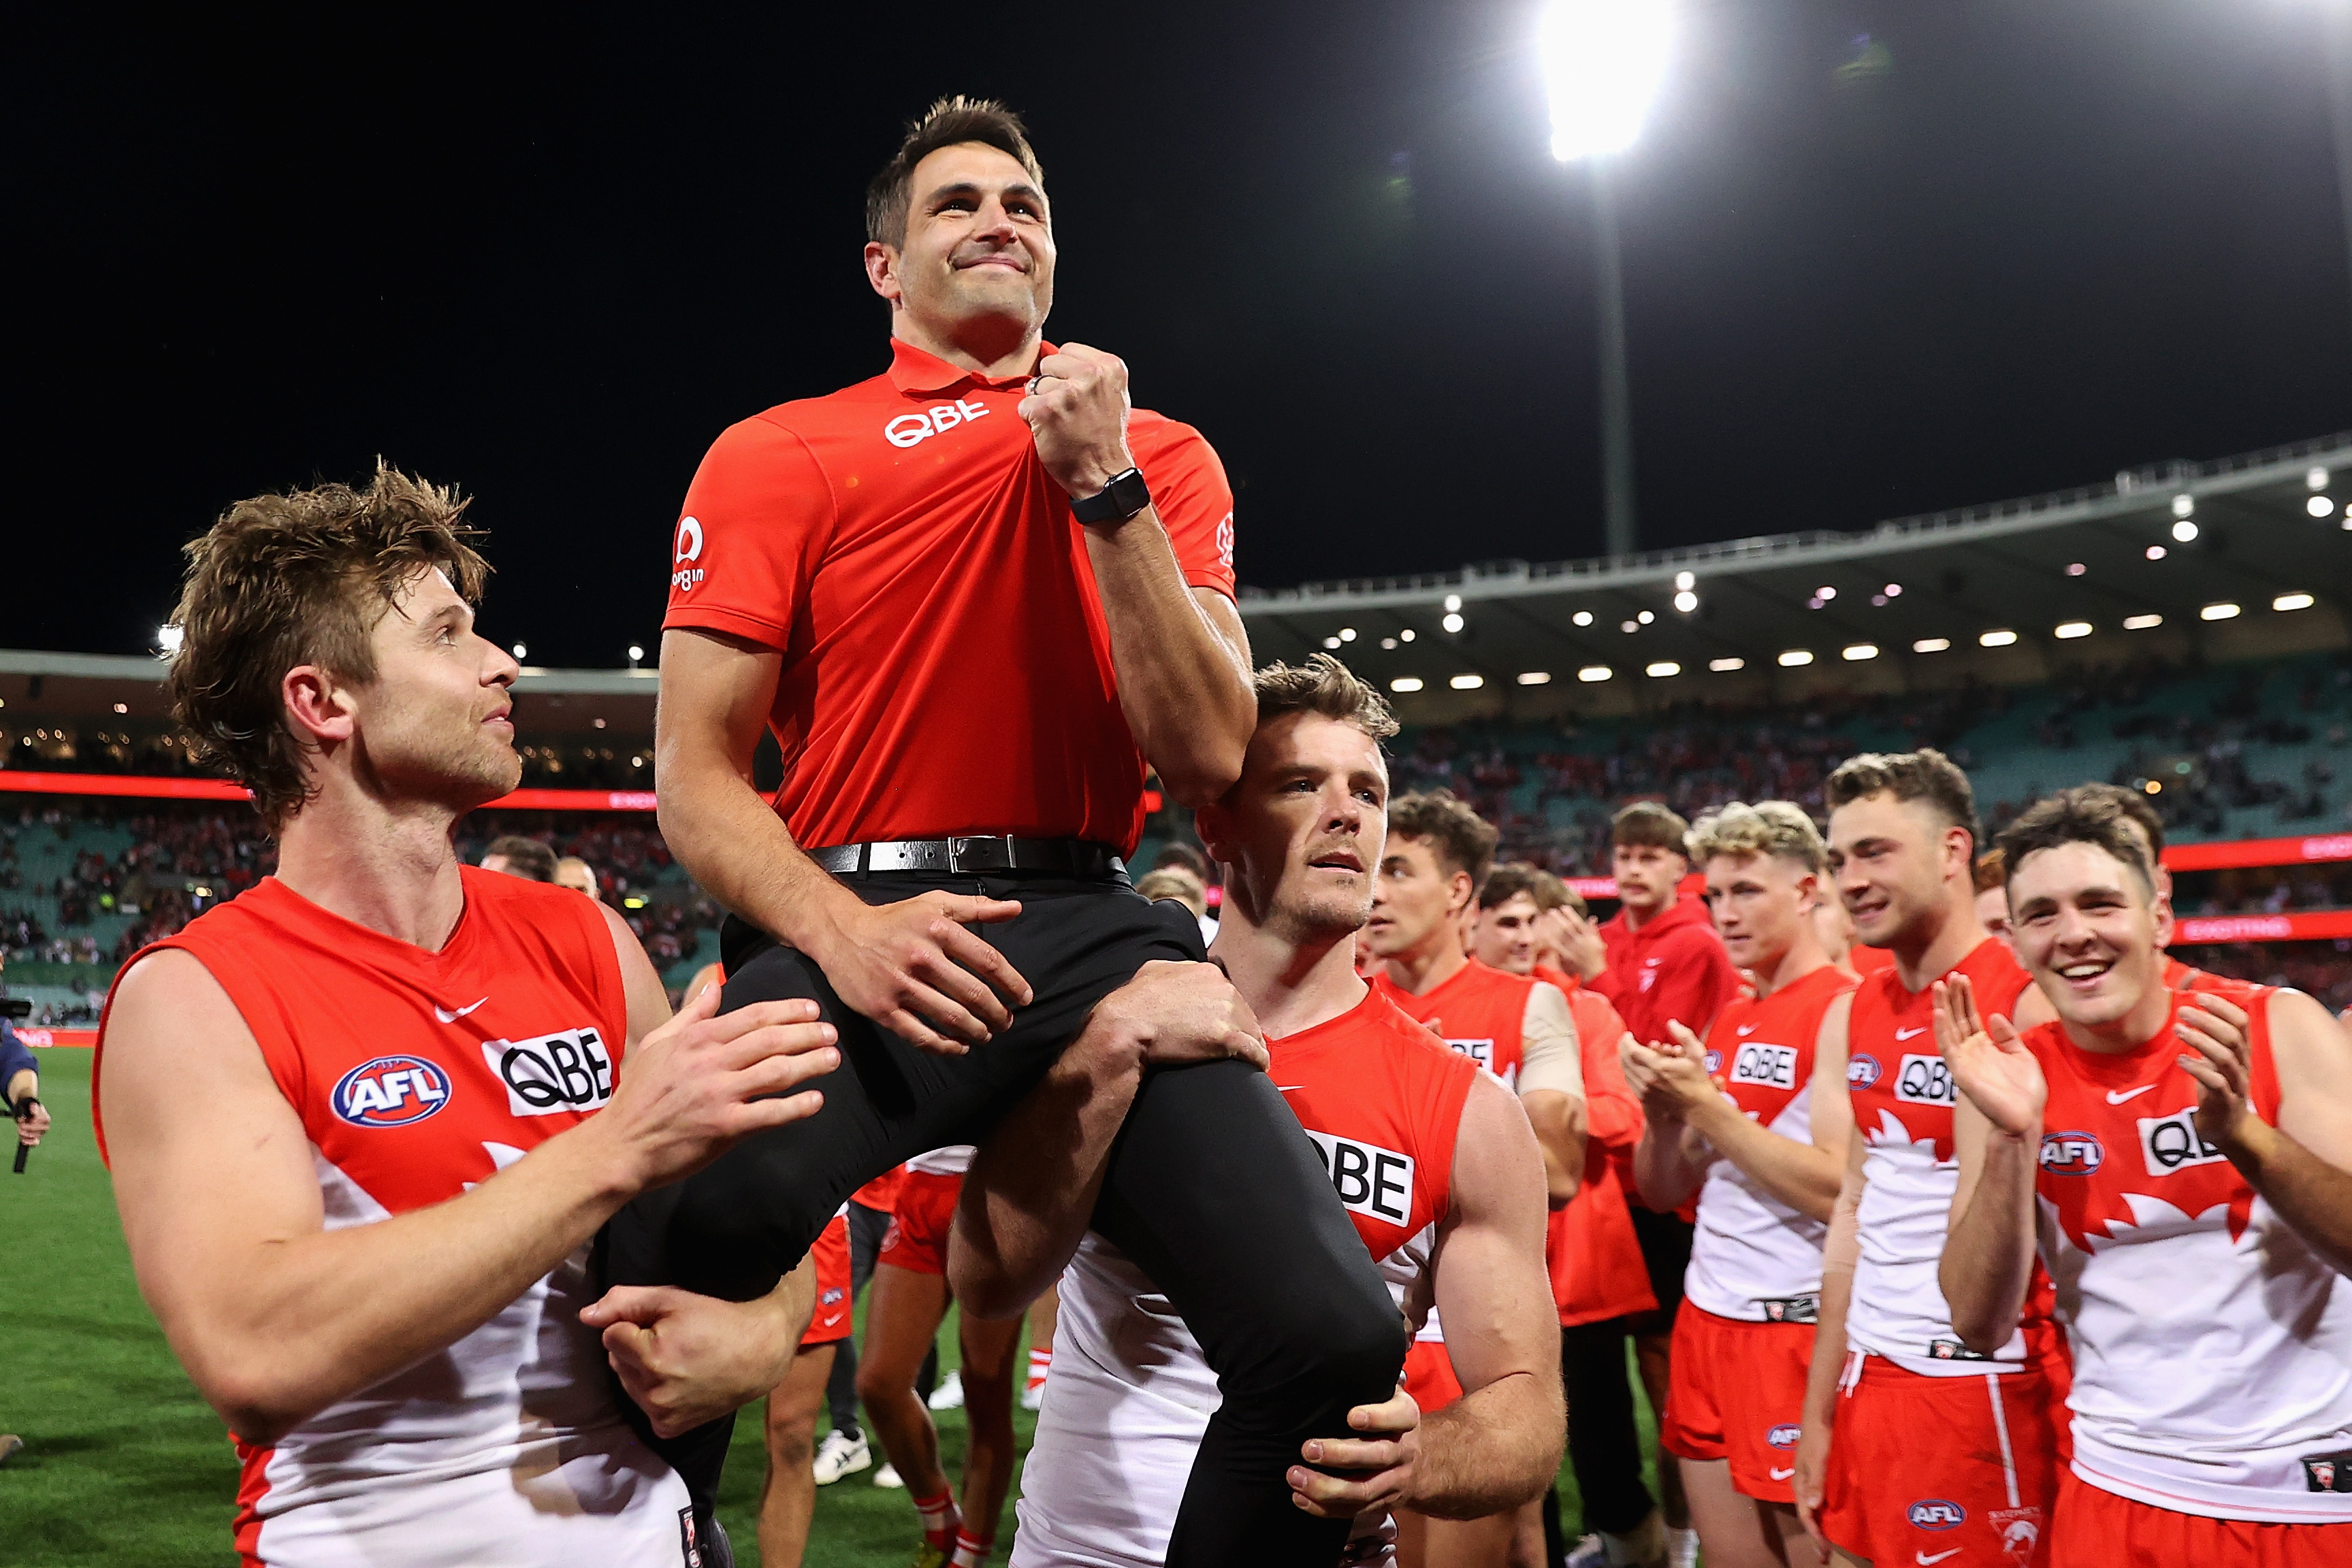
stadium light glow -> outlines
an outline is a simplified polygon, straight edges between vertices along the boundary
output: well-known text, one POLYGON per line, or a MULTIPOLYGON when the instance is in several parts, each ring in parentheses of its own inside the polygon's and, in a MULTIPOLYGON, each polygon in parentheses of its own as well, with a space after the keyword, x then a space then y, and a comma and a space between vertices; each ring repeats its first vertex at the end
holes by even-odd
POLYGON ((2053 631, 2053 635, 2062 640, 2078 639, 2091 634, 2093 628, 2091 622, 2081 621, 2072 621, 2058 624, 2053 631))
POLYGON ((1554 0, 1543 9, 1538 23, 1537 49, 1549 99, 1553 156, 1562 163, 1623 152, 1635 139, 1664 77, 1672 35, 1671 7, 1663 0, 1554 0))
POLYGON ((2011 645, 2018 641, 2018 634, 2011 629, 1994 629, 1981 633, 1978 640, 1980 646, 1990 648, 2011 645))
POLYGON ((182 628, 173 625, 165 625, 158 628, 156 635, 156 646, 165 657, 176 655, 182 645, 184 635, 182 628))
POLYGON ((1645 668, 1645 674, 1654 678, 1664 678, 1676 676, 1681 673, 1681 667, 1678 663, 1671 661, 1661 661, 1649 664, 1645 668))
POLYGON ((1465 619, 1458 612, 1450 612, 1442 618, 1441 623, 1443 630, 1449 633, 1458 633, 1463 630, 1465 623, 1465 619))
POLYGON ((1327 651, 1335 651, 1341 645, 1339 640, 1337 636, 1328 635, 1321 640, 1322 645, 1327 651))
POLYGON ((2194 541, 2199 536, 2199 526, 2194 522, 2184 518, 2172 524, 2171 536, 2176 542, 2186 544, 2194 541))
POLYGON ((1712 673, 1730 673, 1743 669, 1745 664, 1744 658, 1733 656, 1714 659, 1709 662, 1708 668, 1712 673))
POLYGON ((2125 629, 2134 631, 2150 629, 2162 624, 2162 614, 2147 613, 2126 617, 2122 623, 2125 629))
POLYGON ((1628 619, 1621 622, 1621 632, 1630 634, 1636 632, 1639 628, 1639 622, 1633 619, 1628 619))
POLYGON ((1612 672, 1609 666, 1597 664, 1581 667, 1578 672, 1578 679, 1581 682, 1589 684, 1605 682, 1611 678, 1612 672))
POLYGON ((1640 624, 1646 625, 1653 623, 1654 617, 1654 612, 1644 609, 1637 614, 1636 620, 1640 624))
POLYGON ((1949 639, 1938 637, 1917 639, 1912 644, 1912 651, 1916 653, 1933 653, 1948 651, 1951 645, 1949 639))
POLYGON ((2146 554, 2147 559, 2151 561, 2159 561, 2165 559, 2168 553, 2166 547, 2159 545, 2152 545, 2147 548, 2146 554))
POLYGON ((2335 509, 2332 498, 2325 495, 2315 495, 2306 501, 2306 508, 2308 515, 2315 518, 2324 518, 2332 515, 2335 509))
POLYGON ((1900 596, 1903 591, 1902 584, 1888 581, 1884 587, 1882 592, 1886 598, 1893 599, 1900 596))
POLYGON ((641 644, 632 643, 627 650, 627 657, 634 665, 644 658, 644 650, 641 644))
POLYGON ((1698 600, 1695 591, 1685 590, 1675 594, 1674 604, 1677 611, 1685 613, 1693 612, 1697 607, 1698 600))
POLYGON ((1448 612, 1457 612, 1463 608, 1463 601, 1461 596, 1457 594, 1449 594, 1444 598, 1443 609, 1448 612))
POLYGON ((1392 651, 1399 646, 1398 638, 1392 637, 1383 637, 1381 646, 1387 651, 1392 651))
POLYGON ((1778 655, 1778 664, 1783 667, 1795 667, 1807 665, 1813 662, 1814 655, 1810 650, 1785 650, 1778 655))
POLYGON ((1419 676, 1397 676, 1390 682, 1391 692, 1402 694, 1416 693, 1423 689, 1423 681, 1419 676))
POLYGON ((1353 642, 1357 636, 1357 632, 1353 627, 1343 627, 1338 633, 1339 640, 1342 643, 1353 642))
POLYGON ((1411 627, 1401 631, 1399 634, 1399 641, 1405 643, 1411 643, 1415 640, 1416 633, 1411 627))
POLYGON ((1842 657, 1848 662, 1860 662, 1876 658, 1880 651, 1876 644, 1864 643, 1844 646, 1842 650, 1842 657))
POLYGON ((2193 497, 2184 493, 2176 495, 2171 500, 2171 509, 2173 516, 2179 518, 2187 518, 2193 514, 2195 507, 2195 501, 2193 497))
POLYGON ((519 663, 524 660, 527 656, 527 645, 521 642, 516 642, 511 648, 511 656, 519 663))
MULTIPOLYGON (((2272 602, 2272 609, 2275 612, 2292 612, 2310 608, 2315 602, 2315 597, 2307 592, 2291 592, 2276 596, 2272 602)), ((117 711, 122 711, 119 706, 117 711)))
POLYGON ((2087 569, 2084 563, 2077 561, 2069 563, 2064 570, 2068 577, 2080 577, 2085 574, 2087 569))
POLYGON ((1688 591, 1694 590, 1696 585, 1695 573, 1685 570, 1677 572, 1674 580, 1675 589, 1679 591, 1688 591))
POLYGON ((1461 691, 1479 689, 1484 685, 1483 676, 1476 674, 1461 674, 1450 677, 1449 685, 1452 689, 1461 691))
POLYGON ((1549 671, 1528 671, 1520 673, 1517 677, 1517 684, 1523 686, 1532 686, 1549 685, 1553 677, 1549 671))
POLYGON ((2307 470, 2305 478, 2307 488, 2315 491, 2325 490, 2331 482, 2331 473, 2326 467, 2315 465, 2307 470))
POLYGON ((1571 618, 1573 624, 1579 627, 1589 627, 1593 623, 1595 617, 1591 611, 1578 611, 1571 618))
POLYGON ((2204 605, 2200 612, 2200 619, 2209 622, 2216 622, 2238 617, 2242 612, 2242 606, 2233 602, 2221 601, 2204 605))

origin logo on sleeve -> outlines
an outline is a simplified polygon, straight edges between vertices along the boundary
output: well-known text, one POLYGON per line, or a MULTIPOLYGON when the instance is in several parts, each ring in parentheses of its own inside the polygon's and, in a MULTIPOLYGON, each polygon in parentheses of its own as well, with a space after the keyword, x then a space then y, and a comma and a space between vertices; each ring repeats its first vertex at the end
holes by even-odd
POLYGON ((447 1103, 452 1084, 445 1070, 428 1060, 408 1055, 378 1056, 349 1071, 333 1087, 330 1103, 335 1114, 352 1125, 365 1127, 395 1127, 418 1122, 436 1113, 447 1103))

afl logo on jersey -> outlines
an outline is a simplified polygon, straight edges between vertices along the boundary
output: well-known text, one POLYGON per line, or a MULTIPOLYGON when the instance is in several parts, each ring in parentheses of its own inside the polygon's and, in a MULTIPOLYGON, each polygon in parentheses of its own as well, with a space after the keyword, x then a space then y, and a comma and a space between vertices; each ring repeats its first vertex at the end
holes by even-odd
POLYGON ((2047 1175, 2082 1176, 2095 1173, 2104 1163, 2105 1154, 2103 1143, 2090 1132, 2075 1130, 2045 1134, 2040 1147, 2039 1161, 2042 1171, 2047 1175))
POLYGON ((1916 1501, 1907 1510, 1908 1521, 1916 1528, 1940 1531, 1955 1528, 1966 1520, 1966 1512, 1962 1506, 1948 1500, 1931 1499, 1916 1501))
POLYGON ((415 1056, 395 1055, 375 1058, 351 1070, 335 1084, 330 1102, 336 1115, 352 1125, 366 1127, 394 1127, 418 1122, 436 1113, 449 1102, 450 1080, 441 1066, 415 1056))
POLYGON ((1850 1057, 1847 1066, 1847 1073, 1850 1088, 1867 1088, 1875 1084, 1882 1075, 1882 1067, 1875 1058, 1866 1054, 1857 1054, 1850 1057))

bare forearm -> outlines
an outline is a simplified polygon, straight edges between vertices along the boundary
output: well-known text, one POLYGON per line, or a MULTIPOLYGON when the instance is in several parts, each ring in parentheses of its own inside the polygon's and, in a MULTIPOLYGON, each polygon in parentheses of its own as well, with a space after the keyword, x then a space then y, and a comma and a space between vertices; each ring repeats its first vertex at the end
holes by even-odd
POLYGON ((1009 1113, 977 1154, 966 1176, 950 1239, 949 1276, 961 1310, 982 1320, 1014 1317, 1054 1282, 1084 1235, 1100 1189, 1110 1147, 1141 1081, 1138 1055, 1089 1031, 1074 1043, 1046 1077, 1009 1113))
POLYGON ((1815 1342, 1809 1370, 1802 1420, 1805 1425, 1827 1430, 1832 1423, 1836 1390, 1848 1350, 1845 1327, 1853 1284, 1852 1269, 1825 1268, 1820 1295, 1815 1342))
POLYGON ((665 758, 657 812, 658 825, 674 856, 720 905, 787 944, 803 946, 834 901, 849 895, 803 852, 779 816, 743 777, 721 766, 665 758))
POLYGON ((1828 1220, 1842 1185, 1844 1161, 1841 1154, 1778 1134, 1748 1118, 1728 1100, 1693 1110, 1689 1124, 1707 1144, 1781 1203, 1817 1220, 1828 1220))
POLYGON ((1563 1436, 1559 1385, 1534 1372, 1518 1372, 1496 1379, 1422 1420, 1422 1457, 1407 1503, 1414 1511, 1433 1517, 1465 1520, 1484 1517, 1516 1507, 1540 1493, 1559 1467, 1563 1436))
POLYGON ((1123 714, 1142 753, 1179 803, 1194 808, 1217 800, 1239 776, 1244 755, 1255 725, 1255 694, 1246 656, 1212 620, 1182 577, 1165 530, 1150 508, 1121 526, 1086 529, 1087 544, 1105 612, 1123 714))
POLYGON ((1986 1128, 1981 1166, 1965 1205, 1951 1224, 1937 1275, 1957 1334, 1971 1349, 1989 1355, 2005 1343, 2017 1326, 2030 1281, 2035 1248, 2034 1196, 2037 1142, 1986 1128))
POLYGON ((1686 1126, 1680 1122, 1655 1119, 1648 1120, 1631 1163, 1638 1193, 1643 1205, 1661 1213, 1677 1208, 1698 1189, 1704 1179, 1704 1170, 1690 1160, 1685 1148, 1686 1126))
POLYGON ((2265 1124, 2254 1123, 2244 1140, 2223 1152, 2273 1210, 2338 1273, 2352 1277, 2352 1175, 2320 1157, 2291 1135, 2265 1124))
POLYGON ((29 1067, 15 1072, 5 1086, 5 1098, 11 1105, 21 1103, 26 1097, 37 1098, 38 1084, 37 1071, 29 1067))
POLYGON ((1557 1208, 1573 1200, 1580 1187, 1584 1169, 1587 1135, 1582 1098, 1551 1091, 1538 1091, 1523 1095, 1521 1102, 1536 1134, 1545 1166, 1548 1203, 1557 1208))

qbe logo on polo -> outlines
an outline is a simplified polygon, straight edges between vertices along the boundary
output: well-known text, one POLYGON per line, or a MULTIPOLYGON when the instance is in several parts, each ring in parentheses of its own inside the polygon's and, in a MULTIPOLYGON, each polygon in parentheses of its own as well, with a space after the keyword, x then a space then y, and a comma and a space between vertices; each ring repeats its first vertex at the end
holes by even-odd
POLYGON ((1947 1500, 1929 1499, 1915 1501, 1907 1511, 1907 1521, 1915 1527, 1927 1530, 1940 1531, 1953 1529, 1966 1521, 1966 1511, 1961 1505, 1947 1500))
POLYGON ((333 1087, 330 1102, 336 1115, 351 1124, 364 1127, 394 1127, 416 1123, 435 1113, 448 1103, 452 1084, 444 1069, 428 1060, 406 1054, 374 1058, 349 1071, 333 1087))
POLYGON ((1730 1078, 1733 1082, 1755 1084, 1787 1091, 1796 1088, 1797 1048, 1759 1042, 1741 1045, 1736 1054, 1730 1078))
POLYGON ((955 402, 934 405, 926 411, 910 413, 895 417, 886 424, 883 434, 889 444, 901 448, 910 448, 935 434, 941 434, 964 423, 986 416, 991 411, 985 406, 959 398, 955 402))
POLYGON ((2193 1105, 2165 1117, 2138 1119, 2136 1124, 2147 1171, 2152 1176, 2167 1176, 2186 1168, 2225 1162, 2226 1156, 2216 1147, 2204 1140, 2195 1126, 2193 1105))
POLYGON ((1399 1226, 1407 1223, 1411 1209, 1414 1161, 1401 1153, 1310 1130, 1306 1133, 1315 1145, 1345 1208, 1399 1226))
POLYGON ((2104 1165, 2105 1153, 2103 1144, 2094 1134, 2080 1129, 2045 1134, 2039 1148, 2039 1166, 2044 1175, 2085 1176, 2095 1173, 2104 1165))
POLYGON ((1898 1101, 1913 1103, 1949 1106, 1957 1105, 1957 1088, 1947 1065, 1939 1054, 1905 1054, 1900 1061, 1895 1093, 1898 1101))
POLYGON ((518 1041, 493 1040, 481 1044, 485 1061, 508 1088, 510 1113, 520 1117, 594 1109, 609 1100, 613 1087, 611 1061, 595 1029, 579 1028, 518 1041))

